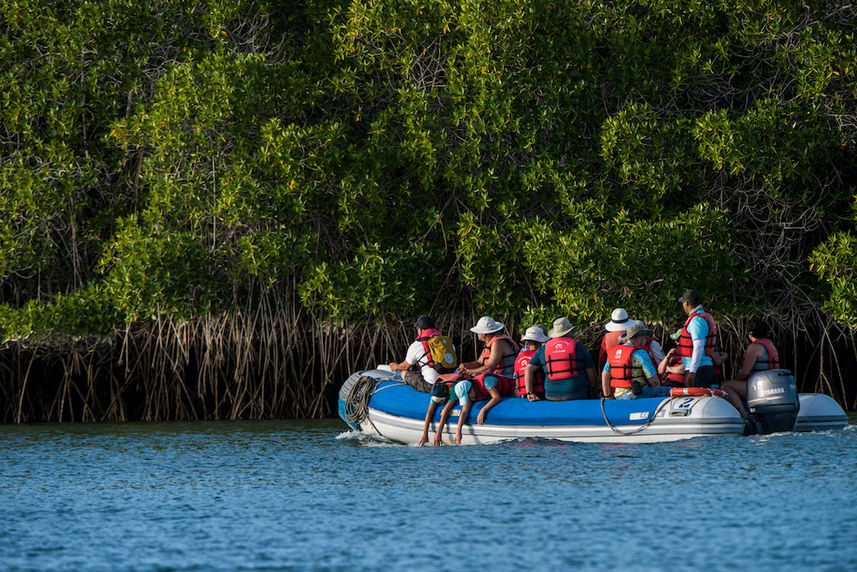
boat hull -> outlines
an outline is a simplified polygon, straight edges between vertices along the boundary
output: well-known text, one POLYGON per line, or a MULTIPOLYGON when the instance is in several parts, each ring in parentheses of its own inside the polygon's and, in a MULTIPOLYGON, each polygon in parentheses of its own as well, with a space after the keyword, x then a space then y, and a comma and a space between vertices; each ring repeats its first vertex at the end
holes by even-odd
MULTIPOLYGON (((462 429, 462 444, 487 444, 520 439, 538 439, 579 442, 642 443, 675 441, 690 438, 723 435, 743 435, 745 423, 736 410, 724 399, 712 396, 682 396, 678 397, 628 400, 585 400, 558 402, 531 402, 517 398, 505 398, 487 413, 485 424, 477 424, 476 419, 485 401, 474 403, 462 429)), ((429 396, 406 385, 390 371, 370 370, 354 373, 345 383, 340 392, 340 415, 353 429, 403 444, 418 444, 422 435, 429 396), (371 389, 363 397, 363 409, 356 415, 353 406, 355 385, 364 377, 372 378, 371 389)), ((839 405, 830 397, 818 394, 800 394, 801 405, 794 431, 809 431, 841 429, 847 424, 847 417, 839 405)), ((441 437, 444 443, 453 443, 461 407, 454 407, 441 437)), ((434 439, 442 408, 438 406, 430 426, 430 440, 434 439)))

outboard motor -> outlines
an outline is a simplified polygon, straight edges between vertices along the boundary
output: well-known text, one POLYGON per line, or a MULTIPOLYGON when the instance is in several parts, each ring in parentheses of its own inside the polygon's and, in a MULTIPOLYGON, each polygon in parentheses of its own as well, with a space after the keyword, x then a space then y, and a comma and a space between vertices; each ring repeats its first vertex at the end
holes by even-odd
POLYGON ((747 403, 751 412, 755 413, 763 434, 792 431, 794 427, 800 405, 799 398, 794 379, 790 371, 782 369, 774 369, 755 373, 747 381, 747 403))

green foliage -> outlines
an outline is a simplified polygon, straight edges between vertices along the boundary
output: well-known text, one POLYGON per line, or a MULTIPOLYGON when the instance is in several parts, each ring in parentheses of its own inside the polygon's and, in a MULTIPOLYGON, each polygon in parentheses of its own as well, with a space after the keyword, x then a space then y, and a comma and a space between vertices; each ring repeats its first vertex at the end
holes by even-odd
POLYGON ((809 284, 838 319, 853 323, 848 280, 855 220, 845 214, 852 201, 857 94, 854 16, 825 2, 653 0, 639 2, 483 0, 322 0, 285 4, 248 0, 206 2, 72 1, 45 3, 21 0, 0 6, 0 119, 5 128, 0 169, 0 320, 9 333, 58 328, 87 332, 168 313, 184 316, 253 304, 257 293, 291 298, 331 319, 384 318, 447 307, 457 299, 473 299, 477 313, 520 314, 544 322, 562 313, 599 323, 616 304, 652 318, 674 315, 676 294, 693 285, 727 312, 809 284))

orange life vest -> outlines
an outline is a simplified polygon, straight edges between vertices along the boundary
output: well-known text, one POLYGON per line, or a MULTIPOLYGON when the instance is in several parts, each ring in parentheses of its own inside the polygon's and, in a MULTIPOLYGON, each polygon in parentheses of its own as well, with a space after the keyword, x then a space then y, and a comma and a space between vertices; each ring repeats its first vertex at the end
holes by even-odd
MULTIPOLYGON (((769 369, 779 369, 780 367, 778 352, 770 339, 764 338, 753 341, 748 348, 752 346, 753 343, 758 343, 765 347, 768 355, 768 360, 763 360, 757 359, 751 371, 751 372, 768 370, 769 369), (757 369, 756 365, 763 365, 757 369)), ((745 352, 742 358, 742 369, 747 356, 745 352)))
POLYGON ((482 351, 480 358, 482 364, 484 365, 489 361, 492 347, 498 340, 507 340, 511 349, 509 353, 504 354, 496 367, 491 371, 486 373, 506 376, 510 378, 514 377, 515 367, 515 362, 518 352, 519 347, 516 342, 506 335, 499 335, 492 338, 486 344, 482 351))
POLYGON ((642 348, 632 345, 621 344, 613 347, 608 353, 608 362, 610 366, 609 372, 611 377, 610 386, 614 388, 631 388, 633 377, 636 369, 638 378, 642 376, 642 368, 633 366, 631 362, 633 352, 642 348))

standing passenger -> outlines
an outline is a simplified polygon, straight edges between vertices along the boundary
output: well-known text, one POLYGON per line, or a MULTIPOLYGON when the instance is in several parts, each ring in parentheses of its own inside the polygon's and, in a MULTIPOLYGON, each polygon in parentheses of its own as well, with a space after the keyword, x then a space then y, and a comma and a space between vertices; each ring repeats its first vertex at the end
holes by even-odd
POLYGON ((608 333, 603 336, 599 352, 599 360, 598 367, 600 371, 604 366, 607 360, 607 353, 609 348, 619 343, 619 337, 623 335, 627 329, 630 323, 626 310, 622 308, 615 308, 611 315, 611 321, 605 325, 605 329, 608 333))
POLYGON ((536 401, 540 399, 535 392, 535 378, 541 369, 544 374, 545 399, 549 401, 561 401, 587 398, 590 390, 597 382, 592 358, 587 349, 567 335, 573 328, 568 319, 564 317, 555 320, 547 335, 552 339, 534 353, 526 370, 526 380, 527 396, 530 401, 536 401))
POLYGON ((681 333, 678 339, 676 353, 681 359, 685 369, 685 387, 711 387, 717 384, 712 360, 717 340, 717 330, 716 325, 711 315, 702 308, 700 294, 696 291, 689 288, 679 299, 683 309, 687 313, 688 317, 681 329, 681 333))

